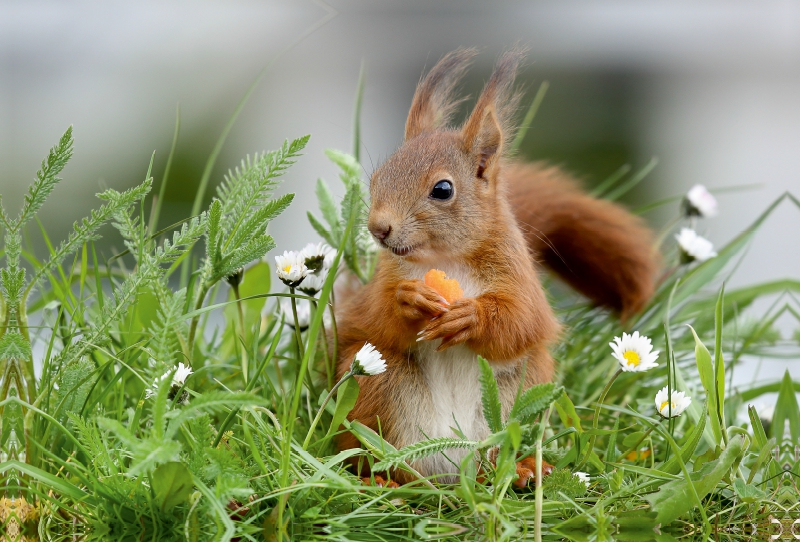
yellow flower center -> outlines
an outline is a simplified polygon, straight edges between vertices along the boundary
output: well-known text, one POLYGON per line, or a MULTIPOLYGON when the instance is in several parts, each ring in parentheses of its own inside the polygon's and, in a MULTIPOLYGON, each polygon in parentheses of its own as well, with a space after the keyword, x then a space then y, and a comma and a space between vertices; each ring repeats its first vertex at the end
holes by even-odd
POLYGON ((629 351, 624 352, 623 356, 627 362, 628 366, 633 366, 635 367, 639 365, 641 361, 640 357, 637 352, 631 350, 627 350, 629 351))
POLYGON ((288 274, 291 270, 292 266, 290 265, 288 265, 283 267, 283 271, 288 274))
MULTIPOLYGON (((663 401, 659 409, 660 412, 669 412, 666 409, 667 405, 671 404, 670 403, 669 401, 663 401)), ((677 405, 673 402, 671 406, 671 411, 676 411, 677 409, 677 405)))

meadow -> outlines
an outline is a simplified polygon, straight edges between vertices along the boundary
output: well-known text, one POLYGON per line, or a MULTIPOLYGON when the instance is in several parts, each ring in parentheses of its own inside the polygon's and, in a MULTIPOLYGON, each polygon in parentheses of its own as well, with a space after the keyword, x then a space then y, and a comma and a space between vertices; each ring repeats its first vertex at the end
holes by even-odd
MULTIPOLYGON (((482 408, 493 434, 485 440, 433 439, 398 450, 364 425, 345 420, 368 370, 353 364, 358 377, 335 381, 336 334, 334 280, 345 272, 366 283, 374 271, 378 251, 364 225, 369 197, 357 155, 331 150, 327 154, 340 168, 345 197, 336 199, 326 181, 317 182, 318 207, 307 216, 327 247, 308 247, 302 258, 318 269, 293 288, 281 284, 274 256, 304 247, 275 247, 268 224, 292 203, 293 195, 274 197, 274 190, 301 155, 309 137, 287 140, 280 149, 248 157, 220 183, 210 205, 202 210, 210 165, 189 218, 166 227, 159 221, 169 170, 157 181, 143 162, 143 183, 121 193, 110 189, 98 194, 98 206, 64 238, 37 226, 37 216, 73 153, 71 127, 46 156, 18 214, 4 208, 0 216, 3 232, 0 314, 0 445, 2 449, 0 517, 6 540, 588 540, 775 539, 797 533, 800 417, 796 396, 800 383, 787 372, 782 380, 732 387, 733 368, 748 358, 800 358, 800 333, 784 338, 774 325, 778 317, 800 317, 788 301, 800 293, 800 280, 790 279, 725 290, 724 285, 763 222, 778 205, 800 205, 793 195, 785 194, 714 256, 695 257, 678 247, 674 234, 704 218, 688 212, 684 194, 636 209, 639 214, 666 205, 676 218, 658 237, 666 268, 657 293, 644 311, 625 323, 548 278, 546 288, 566 331, 554 352, 558 365, 556 381, 521 392, 508 419, 502 418, 493 373, 482 360, 482 408), (423 478, 395 489, 365 483, 347 468, 351 460, 414 473, 412 461, 456 446, 475 452, 459 465, 458 485, 423 478), (632 370, 609 344, 633 331, 650 339, 659 365, 632 370), (557 469, 523 489, 515 487, 515 462, 524 457, 549 460, 557 469), (95 244, 107 223, 124 251, 104 255, 95 244), (340 431, 352 431, 364 447, 339 452, 334 437, 340 431), (752 405, 766 395, 777 398, 773 413, 759 412, 752 405), (31 236, 43 238, 47 253, 33 253, 31 236), (763 297, 775 301, 757 314, 751 306, 763 297), (692 401, 663 399, 680 390, 692 401)), ((593 189, 598 197, 618 200, 648 173, 621 171, 593 189)))

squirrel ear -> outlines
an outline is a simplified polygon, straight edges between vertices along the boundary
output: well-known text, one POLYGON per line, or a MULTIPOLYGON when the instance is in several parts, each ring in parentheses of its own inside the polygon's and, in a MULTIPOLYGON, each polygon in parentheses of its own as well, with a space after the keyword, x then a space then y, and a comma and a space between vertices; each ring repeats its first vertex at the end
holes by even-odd
POLYGON ((462 136, 466 151, 479 158, 476 177, 481 178, 492 177, 502 153, 503 132, 496 115, 494 108, 490 106, 481 111, 475 111, 466 124, 462 132, 462 136))
POLYGON ((405 141, 409 140, 423 132, 430 131, 446 126, 460 100, 454 100, 452 95, 455 88, 476 52, 474 49, 459 49, 448 54, 439 61, 419 84, 412 102, 405 128, 405 141))

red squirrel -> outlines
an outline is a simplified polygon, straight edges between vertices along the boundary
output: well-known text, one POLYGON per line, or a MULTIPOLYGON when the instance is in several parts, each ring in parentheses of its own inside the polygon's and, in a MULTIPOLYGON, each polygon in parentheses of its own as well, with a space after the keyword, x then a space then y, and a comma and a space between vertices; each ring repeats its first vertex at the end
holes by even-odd
MULTIPOLYGON (((374 344, 388 363, 385 373, 359 379, 361 393, 349 416, 382 433, 383 438, 398 448, 432 437, 455 436, 451 427, 459 427, 468 439, 481 440, 490 434, 481 407, 478 354, 490 362, 498 383, 505 417, 520 388, 553 380, 554 362, 548 350, 561 330, 538 277, 537 262, 543 263, 592 300, 619 312, 623 320, 641 310, 653 292, 657 263, 652 247, 652 234, 642 221, 615 203, 594 199, 583 193, 570 177, 556 168, 518 162, 504 156, 519 96, 511 87, 523 53, 515 50, 502 55, 467 121, 459 128, 447 127, 458 101, 453 91, 475 53, 471 50, 457 50, 443 57, 418 85, 405 127, 404 144, 371 174, 368 229, 382 248, 374 277, 341 304, 337 311, 339 355, 337 370, 339 378, 349 368, 355 353, 367 342, 374 344), (420 279, 434 267, 460 283, 465 296, 450 304, 420 279)), ((438 475, 438 482, 456 482, 457 466, 468 450, 449 450, 447 454, 424 458, 411 465, 424 476, 438 475)), ((532 477, 532 462, 517 466, 522 486, 532 477)), ((339 438, 339 448, 358 447, 358 441, 347 432, 339 438)), ((411 481, 407 473, 398 470, 391 475, 399 483, 411 481)))

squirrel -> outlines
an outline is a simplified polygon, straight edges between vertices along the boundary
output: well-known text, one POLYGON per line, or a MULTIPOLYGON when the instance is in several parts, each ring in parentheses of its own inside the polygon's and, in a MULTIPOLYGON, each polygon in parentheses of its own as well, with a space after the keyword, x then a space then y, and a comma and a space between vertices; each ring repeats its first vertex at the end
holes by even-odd
MULTIPOLYGON (((466 122, 459 128, 447 127, 458 102, 453 93, 476 51, 461 49, 445 55, 418 85, 406 123, 403 145, 372 173, 369 187, 371 204, 366 225, 381 248, 374 277, 337 307, 339 356, 337 362, 338 378, 347 371, 357 351, 368 341, 380 351, 388 366, 385 373, 358 378, 361 392, 348 418, 366 424, 398 448, 429 438, 455 436, 455 426, 469 439, 481 440, 490 433, 482 412, 477 355, 488 360, 497 380, 504 417, 508 415, 519 389, 553 380, 554 361, 548 349, 559 337, 560 327, 541 284, 537 268, 542 263, 596 303, 617 311, 624 320, 641 310, 652 295, 658 264, 652 245, 652 234, 642 221, 617 204, 595 199, 582 192, 576 182, 558 168, 519 162, 504 156, 519 98, 512 85, 524 51, 514 49, 501 56, 466 122), (433 267, 458 280, 465 296, 451 304, 420 279, 433 267)), ((439 482, 456 482, 455 467, 468 451, 455 449, 416 461, 412 466, 424 476, 436 475, 439 482)), ((519 487, 533 477, 534 462, 518 462, 519 487)), ((342 433, 337 443, 341 450, 360 446, 350 433, 342 433)), ((403 470, 391 473, 394 482, 406 483, 412 480, 403 470)))

